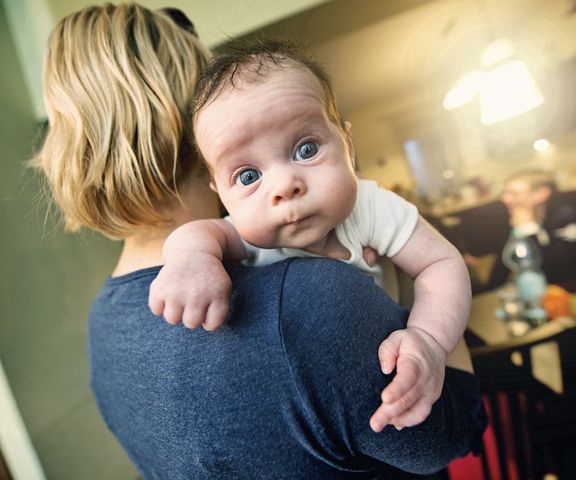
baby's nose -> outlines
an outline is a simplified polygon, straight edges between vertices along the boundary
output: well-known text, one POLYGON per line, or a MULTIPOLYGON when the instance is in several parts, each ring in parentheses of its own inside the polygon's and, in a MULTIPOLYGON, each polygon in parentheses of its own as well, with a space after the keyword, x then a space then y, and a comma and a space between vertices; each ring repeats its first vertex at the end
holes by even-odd
POLYGON ((279 181, 276 185, 273 191, 272 198, 272 205, 278 205, 284 201, 293 199, 306 193, 306 187, 304 182, 299 178, 295 176, 292 176, 279 181))

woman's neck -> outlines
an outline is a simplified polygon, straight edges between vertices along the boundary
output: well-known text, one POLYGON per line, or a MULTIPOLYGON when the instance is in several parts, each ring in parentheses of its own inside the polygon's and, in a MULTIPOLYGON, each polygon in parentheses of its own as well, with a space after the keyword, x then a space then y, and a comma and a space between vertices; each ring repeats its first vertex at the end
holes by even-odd
POLYGON ((162 249, 164 241, 170 233, 171 229, 163 231, 159 229, 151 233, 143 233, 135 235, 125 239, 121 253, 115 268, 112 273, 114 277, 123 275, 146 268, 161 265, 164 263, 162 256, 162 249))
POLYGON ((207 180, 200 179, 196 181, 192 180, 188 186, 183 188, 181 192, 182 202, 174 201, 168 209, 168 213, 174 220, 171 225, 163 227, 151 227, 143 228, 138 232, 124 240, 123 248, 112 276, 121 276, 139 270, 155 266, 163 265, 162 249, 165 240, 174 229, 180 225, 194 220, 208 218, 216 218, 220 216, 219 202, 215 193, 210 190, 207 180))

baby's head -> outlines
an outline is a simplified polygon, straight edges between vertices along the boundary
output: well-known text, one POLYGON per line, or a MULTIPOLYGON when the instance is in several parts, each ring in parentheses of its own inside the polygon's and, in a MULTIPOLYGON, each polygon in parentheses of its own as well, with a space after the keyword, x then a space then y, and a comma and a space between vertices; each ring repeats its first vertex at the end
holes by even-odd
POLYGON ((232 43, 220 50, 218 54, 214 57, 198 80, 195 102, 195 115, 228 88, 238 88, 243 81, 252 84, 265 82, 267 77, 273 70, 282 68, 290 70, 299 69, 307 72, 315 78, 321 91, 322 99, 328 116, 335 124, 344 128, 344 123, 338 109, 335 95, 330 78, 322 66, 310 57, 305 56, 294 43, 278 39, 262 39, 252 42, 238 42, 232 43))
POLYGON ((290 43, 269 40, 246 46, 233 46, 216 56, 203 74, 198 86, 194 122, 194 132, 198 149, 212 175, 212 186, 219 194, 241 236, 250 243, 265 248, 287 247, 300 248, 314 248, 326 240, 329 233, 351 213, 356 197, 356 178, 354 172, 354 151, 350 134, 350 125, 342 121, 328 76, 317 64, 302 56, 290 43))

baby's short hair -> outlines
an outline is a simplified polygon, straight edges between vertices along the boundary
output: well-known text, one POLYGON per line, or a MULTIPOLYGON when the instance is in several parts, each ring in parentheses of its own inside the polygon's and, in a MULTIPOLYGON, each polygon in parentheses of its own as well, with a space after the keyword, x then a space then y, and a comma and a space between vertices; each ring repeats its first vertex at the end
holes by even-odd
POLYGON ((199 77, 194 105, 194 116, 208 103, 219 95, 226 86, 234 86, 236 81, 240 79, 257 82, 260 77, 264 80, 272 67, 298 67, 311 73, 318 81, 321 87, 327 115, 332 122, 343 129, 343 121, 337 106, 335 95, 330 78, 323 66, 311 57, 303 54, 302 48, 295 43, 284 39, 262 37, 254 40, 241 40, 233 41, 220 48, 199 77))

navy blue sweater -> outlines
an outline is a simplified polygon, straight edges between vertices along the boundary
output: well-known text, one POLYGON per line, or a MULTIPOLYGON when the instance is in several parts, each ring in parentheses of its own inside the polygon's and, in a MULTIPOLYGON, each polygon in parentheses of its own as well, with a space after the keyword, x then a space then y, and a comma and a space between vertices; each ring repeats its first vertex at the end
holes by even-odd
POLYGON ((90 318, 89 344, 93 390, 103 417, 145 479, 177 480, 182 479, 366 479, 399 478, 394 467, 421 474, 439 470, 454 458, 466 454, 477 442, 482 429, 482 413, 476 378, 462 371, 448 369, 443 394, 425 423, 399 432, 388 426, 379 435, 369 429, 369 418, 378 406, 381 391, 392 377, 381 374, 377 356, 378 345, 391 331, 403 327, 408 314, 388 298, 369 277, 344 263, 325 259, 291 259, 262 268, 229 267, 233 283, 232 312, 225 325, 215 333, 172 326, 150 313, 147 306, 148 289, 160 268, 152 268, 108 280, 95 301, 90 318))

